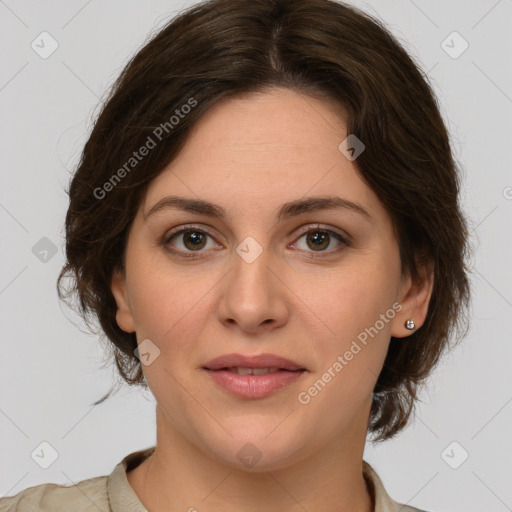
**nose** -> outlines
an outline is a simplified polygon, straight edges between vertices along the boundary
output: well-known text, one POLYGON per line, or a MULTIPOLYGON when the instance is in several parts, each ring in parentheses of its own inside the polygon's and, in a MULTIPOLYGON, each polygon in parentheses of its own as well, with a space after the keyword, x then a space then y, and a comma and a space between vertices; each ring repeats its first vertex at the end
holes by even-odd
POLYGON ((280 274, 277 263, 270 256, 266 249, 252 262, 243 258, 237 253, 233 253, 233 267, 225 279, 218 305, 218 316, 220 321, 227 326, 248 333, 254 334, 262 331, 267 332, 282 326, 286 323, 289 315, 289 302, 287 298, 287 288, 280 274))

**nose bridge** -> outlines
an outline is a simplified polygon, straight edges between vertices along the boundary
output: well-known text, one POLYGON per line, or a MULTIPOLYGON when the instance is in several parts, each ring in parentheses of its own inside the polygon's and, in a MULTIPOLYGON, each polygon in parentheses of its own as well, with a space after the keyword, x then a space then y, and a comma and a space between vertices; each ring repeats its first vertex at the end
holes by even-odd
POLYGON ((271 278, 272 274, 269 269, 271 262, 269 247, 264 247, 254 238, 249 236, 244 239, 235 249, 233 256, 233 263, 234 267, 231 278, 230 286, 239 296, 239 300, 252 301, 261 300, 265 298, 269 300, 272 294, 273 283, 271 283, 271 278))
POLYGON ((248 330, 253 330, 261 325, 271 323, 280 324, 284 321, 287 310, 281 287, 275 275, 276 271, 272 269, 273 260, 271 251, 267 248, 262 246, 255 238, 248 236, 235 249, 232 256, 233 268, 229 274, 227 284, 219 308, 219 317, 222 321, 235 322, 242 328, 248 330))

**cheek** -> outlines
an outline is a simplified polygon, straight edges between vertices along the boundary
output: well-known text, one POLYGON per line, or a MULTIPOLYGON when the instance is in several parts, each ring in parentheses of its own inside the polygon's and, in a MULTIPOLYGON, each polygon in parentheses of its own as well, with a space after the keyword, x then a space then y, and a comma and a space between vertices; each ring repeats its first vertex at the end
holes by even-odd
POLYGON ((338 336, 356 336, 362 330, 372 325, 379 319, 381 314, 385 314, 392 306, 395 299, 398 279, 397 273, 391 266, 384 270, 378 265, 373 265, 361 266, 347 266, 335 274, 331 274, 329 280, 324 283, 323 294, 317 294, 317 300, 319 304, 319 309, 325 316, 325 321, 338 336))
POLYGON ((152 247, 142 236, 135 241, 127 259, 128 287, 131 291, 130 302, 139 340, 147 337, 156 341, 163 340, 190 308, 192 284, 186 281, 182 275, 175 270, 171 272, 172 268, 166 260, 163 249, 159 247, 152 247))
POLYGON ((375 272, 361 273, 350 272, 329 282, 326 293, 318 301, 317 305, 322 321, 329 329, 322 328, 322 335, 318 335, 316 346, 319 363, 306 389, 302 389, 301 404, 308 403, 305 407, 306 412, 316 411, 317 416, 329 415, 330 419, 323 428, 335 430, 350 421, 355 411, 363 411, 363 416, 371 401, 371 395, 386 356, 390 340, 391 322, 395 315, 393 288, 388 278, 378 278, 375 272))
POLYGON ((143 371, 147 382, 158 403, 166 403, 165 409, 170 409, 181 414, 194 406, 188 400, 189 393, 195 396, 199 392, 194 381, 196 360, 197 342, 202 336, 204 322, 212 313, 206 310, 207 305, 207 292, 211 285, 197 286, 188 279, 154 274, 138 281, 134 288, 136 295, 135 303, 137 335, 139 345, 145 338, 150 340, 158 347, 152 349, 156 355, 148 365, 143 365, 143 371), (187 393, 183 393, 183 386, 186 381, 187 393))
POLYGON ((372 264, 346 267, 324 283, 324 293, 316 294, 317 308, 323 324, 329 327, 329 330, 323 329, 327 334, 321 337, 322 348, 320 357, 324 370, 331 368, 342 356, 341 367, 337 365, 338 372, 334 367, 331 371, 344 376, 335 380, 346 389, 352 389, 357 393, 356 389, 364 380, 366 392, 370 390, 373 383, 380 371, 387 352, 391 335, 392 321, 396 314, 395 292, 399 275, 396 264, 384 268, 373 260, 372 264))
MULTIPOLYGON (((134 255, 131 262, 132 270, 130 284, 132 310, 139 342, 147 338, 155 343, 163 357, 159 362, 164 361, 167 368, 172 369, 186 356, 188 360, 199 338, 204 324, 213 315, 212 306, 209 302, 212 287, 218 280, 209 275, 198 272, 182 271, 177 267, 173 267, 162 257, 151 257, 147 254, 134 255)), ((154 373, 152 367, 146 367, 147 373, 154 373)))

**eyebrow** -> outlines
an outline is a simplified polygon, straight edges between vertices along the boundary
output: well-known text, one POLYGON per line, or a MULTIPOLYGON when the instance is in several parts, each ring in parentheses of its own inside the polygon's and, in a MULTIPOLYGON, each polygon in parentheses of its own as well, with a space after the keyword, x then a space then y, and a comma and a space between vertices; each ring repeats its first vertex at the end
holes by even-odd
MULTIPOLYGON (((280 209, 277 216, 278 220, 295 217, 302 214, 326 210, 341 209, 349 210, 357 213, 371 220, 371 214, 361 204, 336 196, 317 196, 291 201, 283 204, 280 209)), ((145 220, 160 211, 171 209, 177 209, 185 211, 223 219, 227 218, 226 211, 220 206, 204 200, 187 198, 176 196, 166 196, 157 202, 144 216, 145 220)))

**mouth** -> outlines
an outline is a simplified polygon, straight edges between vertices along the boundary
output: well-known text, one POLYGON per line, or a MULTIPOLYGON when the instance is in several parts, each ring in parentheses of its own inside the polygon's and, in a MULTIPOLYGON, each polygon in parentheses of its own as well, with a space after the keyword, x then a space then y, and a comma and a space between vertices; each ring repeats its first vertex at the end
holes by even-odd
POLYGON ((246 356, 238 354, 228 354, 208 362, 202 368, 209 376, 217 384, 225 391, 240 398, 253 399, 264 398, 296 382, 304 374, 308 372, 306 368, 288 359, 272 354, 263 354, 255 356, 246 356))

